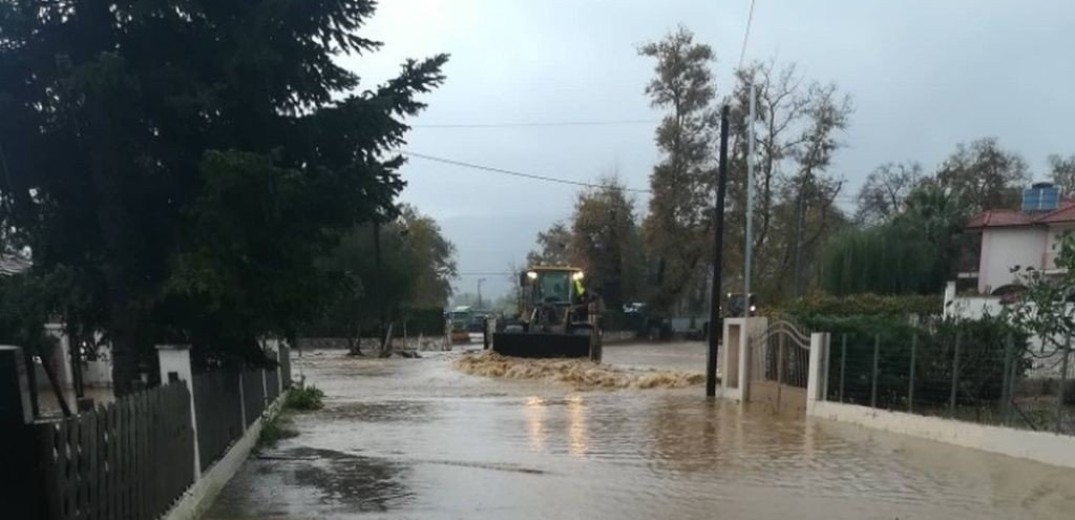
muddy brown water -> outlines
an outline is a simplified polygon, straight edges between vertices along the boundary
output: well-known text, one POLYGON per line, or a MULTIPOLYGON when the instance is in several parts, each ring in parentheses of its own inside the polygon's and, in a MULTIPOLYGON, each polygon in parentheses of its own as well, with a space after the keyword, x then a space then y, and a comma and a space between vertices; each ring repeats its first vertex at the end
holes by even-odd
MULTIPOLYGON (((673 390, 576 391, 556 384, 497 380, 461 374, 451 368, 452 355, 437 355, 418 360, 356 360, 342 358, 339 352, 321 352, 296 360, 295 370, 327 393, 326 409, 295 417, 299 435, 251 457, 221 493, 207 519, 422 518, 650 519, 654 518, 935 519, 1026 518, 1075 518, 1075 471, 829 422, 775 416, 767 411, 704 399, 702 386, 673 390)), ((699 346, 607 348, 605 361, 632 367, 691 368, 687 360, 705 359, 699 346)))

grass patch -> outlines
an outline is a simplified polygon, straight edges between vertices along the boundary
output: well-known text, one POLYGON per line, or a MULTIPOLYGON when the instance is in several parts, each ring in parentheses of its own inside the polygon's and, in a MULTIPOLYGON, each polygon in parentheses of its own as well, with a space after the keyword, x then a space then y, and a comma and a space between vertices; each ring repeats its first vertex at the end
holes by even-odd
POLYGON ((324 407, 323 400, 325 393, 313 385, 302 385, 304 386, 294 387, 289 390, 285 399, 284 406, 289 409, 305 411, 318 410, 324 407))
POLYGON ((281 412, 265 422, 261 430, 257 444, 259 448, 272 447, 280 440, 298 436, 299 432, 295 429, 290 411, 309 411, 321 409, 324 405, 323 403, 324 393, 314 385, 303 385, 293 387, 286 393, 281 412))
POLYGON ((290 416, 284 413, 280 413, 264 424, 260 432, 258 442, 258 447, 273 447, 280 440, 294 437, 298 435, 298 431, 294 429, 290 416))

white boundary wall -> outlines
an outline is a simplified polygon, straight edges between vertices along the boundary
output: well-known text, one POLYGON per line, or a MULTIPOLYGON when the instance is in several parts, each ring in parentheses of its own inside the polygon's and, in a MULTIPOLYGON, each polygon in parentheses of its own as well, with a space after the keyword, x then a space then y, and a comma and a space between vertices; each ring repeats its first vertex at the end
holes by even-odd
MULTIPOLYGON (((1060 467, 1075 468, 1075 436, 1015 429, 877 409, 861 406, 825 401, 830 350, 828 333, 813 333, 811 337, 808 379, 806 416, 848 423, 879 430, 952 444, 957 446, 1020 458, 1060 467)), ((749 380, 749 336, 764 333, 766 323, 762 321, 726 320, 724 332, 724 354, 725 368, 729 358, 738 357, 739 388, 728 388, 726 382, 721 395, 725 398, 745 402, 745 389, 749 380), (734 349, 739 356, 731 354, 734 349)))
POLYGON ((876 409, 863 406, 825 401, 829 347, 828 334, 814 333, 811 338, 811 345, 807 405, 807 416, 849 423, 875 429, 947 443, 958 446, 1026 459, 1057 466, 1075 468, 1075 436, 1015 429, 1006 427, 979 424, 949 419, 876 409))
POLYGON ((831 402, 819 401, 808 407, 807 416, 849 423, 880 430, 938 441, 969 448, 1031 460, 1060 467, 1075 468, 1075 436, 1062 435, 971 423, 941 418, 875 409, 862 406, 831 402))

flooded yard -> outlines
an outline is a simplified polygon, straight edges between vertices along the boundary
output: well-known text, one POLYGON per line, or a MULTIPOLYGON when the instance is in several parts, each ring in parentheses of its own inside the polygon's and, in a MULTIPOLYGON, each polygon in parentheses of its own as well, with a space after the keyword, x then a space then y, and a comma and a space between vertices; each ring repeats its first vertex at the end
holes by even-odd
MULTIPOLYGON (((1070 518, 1075 504, 1075 472, 1000 456, 834 423, 776 416, 728 402, 706 400, 702 387, 579 391, 559 382, 492 378, 466 374, 452 367, 458 354, 432 355, 422 359, 350 359, 338 351, 322 351, 295 358, 295 372, 326 391, 326 409, 295 417, 300 435, 253 455, 219 497, 208 519, 405 518, 619 518, 791 518, 800 519, 867 518, 1070 518)), ((702 372, 705 354, 699 345, 607 347, 605 361, 623 367, 702 372)))

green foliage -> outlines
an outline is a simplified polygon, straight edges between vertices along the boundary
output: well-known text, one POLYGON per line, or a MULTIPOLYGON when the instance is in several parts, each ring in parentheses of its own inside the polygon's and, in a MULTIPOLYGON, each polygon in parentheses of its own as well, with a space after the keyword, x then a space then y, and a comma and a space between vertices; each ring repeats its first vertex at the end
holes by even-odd
MULTIPOLYGON (((345 234, 335 248, 318 260, 316 268, 326 282, 322 299, 325 303, 316 320, 303 328, 305 334, 354 338, 373 333, 383 310, 386 319, 399 322, 408 321, 408 332, 414 335, 443 333, 442 312, 451 291, 450 281, 455 275, 454 246, 442 236, 437 222, 404 205, 399 219, 378 225, 358 225, 345 234), (381 260, 378 265, 378 247, 381 260)), ((397 323, 393 330, 395 335, 402 336, 402 323, 397 323)))
POLYGON ((915 343, 915 404, 942 406, 949 400, 957 336, 960 345, 959 388, 957 399, 960 404, 979 405, 995 403, 1001 396, 1004 377, 1006 343, 1010 334, 1013 340, 1013 358, 1026 347, 1028 337, 1000 317, 986 317, 980 320, 928 320, 915 325, 905 316, 884 315, 864 316, 836 316, 813 315, 800 317, 799 322, 809 329, 831 333, 829 376, 829 394, 832 398, 838 393, 841 365, 844 365, 844 401, 866 405, 870 403, 875 343, 879 340, 878 359, 879 373, 877 394, 879 407, 906 409, 910 378, 911 347, 915 343), (846 337, 846 359, 844 347, 846 337))
POLYGON ((643 261, 639 231, 634 212, 634 203, 626 194, 624 184, 616 177, 602 179, 601 187, 580 193, 576 201, 571 230, 571 249, 579 258, 578 266, 585 270, 587 286, 600 294, 607 306, 618 310, 625 301, 636 299, 640 296, 643 261))
MULTIPOLYGON (((416 308, 406 309, 403 319, 406 321, 407 333, 412 337, 421 334, 428 337, 433 336, 440 336, 445 334, 445 327, 444 310, 440 307, 435 308, 426 308, 422 309, 416 308)), ((400 327, 399 334, 402 335, 402 327, 400 327)))
POLYGON ((884 225, 874 228, 849 230, 833 238, 829 246, 822 276, 822 286, 828 293, 841 296, 863 293, 894 294, 924 294, 937 292, 945 283, 944 268, 931 246, 919 236, 892 225, 884 225))
POLYGON ((408 127, 401 121, 425 107, 416 97, 441 84, 446 56, 405 63, 397 76, 380 85, 362 87, 357 74, 340 66, 347 56, 372 52, 380 45, 357 34, 375 10, 373 0, 315 2, 226 0, 207 2, 38 2, 21 0, 2 4, 3 40, 0 52, 0 135, 4 180, 0 219, 16 250, 29 245, 36 268, 47 273, 62 266, 71 270, 74 286, 92 292, 86 299, 43 301, 41 307, 64 312, 84 330, 105 330, 113 346, 116 392, 123 394, 135 378, 140 355, 152 353, 152 344, 177 338, 188 339, 203 351, 235 348, 256 356, 256 335, 291 331, 317 310, 324 281, 310 265, 348 227, 394 213, 393 200, 404 185, 398 173, 404 159, 391 151, 401 148, 408 127))
POLYGON ((1011 305, 1005 307, 1004 316, 1020 328, 1041 338, 1043 352, 1036 353, 1050 355, 1068 348, 1068 339, 1075 336, 1075 307, 1071 303, 1075 290, 1075 236, 1067 235, 1060 240, 1055 262, 1056 267, 1063 270, 1059 275, 1048 274, 1031 266, 1015 266, 1011 268, 1016 277, 1017 283, 1024 287, 1017 300, 1011 305))
POLYGON ((827 316, 854 316, 899 315, 937 316, 943 313, 943 295, 908 295, 888 296, 866 293, 847 296, 835 296, 815 293, 801 299, 789 301, 775 307, 762 307, 771 310, 770 314, 788 314, 798 317, 803 316, 808 317, 816 315, 827 316))
POLYGON ((651 299, 655 307, 665 309, 674 305, 695 274, 695 270, 711 248, 708 230, 712 220, 711 203, 714 184, 713 144, 719 121, 712 103, 716 97, 716 87, 711 68, 715 55, 710 45, 696 42, 692 33, 683 26, 659 41, 647 43, 639 49, 639 55, 655 60, 654 77, 646 87, 652 106, 668 112, 656 132, 656 142, 661 151, 660 161, 654 167, 650 180, 652 194, 643 236, 648 250, 660 265, 656 290, 651 299))
POLYGON ((844 295, 863 293, 894 294, 926 294, 939 292, 952 274, 962 239, 960 234, 966 221, 966 209, 955 195, 931 181, 922 181, 906 197, 904 211, 882 224, 864 229, 853 229, 835 237, 829 246, 821 279, 823 288, 831 294, 844 295))
POLYGON ((315 386, 310 385, 293 386, 288 392, 285 399, 284 406, 288 409, 304 411, 311 411, 323 408, 323 404, 324 392, 315 386))
POLYGON ((530 251, 527 256, 527 262, 529 266, 562 266, 573 265, 576 260, 577 256, 570 251, 571 233, 563 222, 557 222, 544 231, 539 231, 536 240, 538 249, 530 251))
POLYGON ((406 232, 403 238, 403 246, 413 257, 414 274, 414 284, 412 293, 407 300, 407 307, 432 309, 445 307, 452 292, 451 281, 457 274, 454 244, 444 237, 438 224, 433 218, 421 214, 413 206, 403 205, 401 211, 401 222, 406 232))
POLYGON ((264 423, 260 432, 257 443, 258 448, 273 447, 281 440, 298 436, 299 432, 293 428, 291 417, 285 413, 279 413, 264 423))

